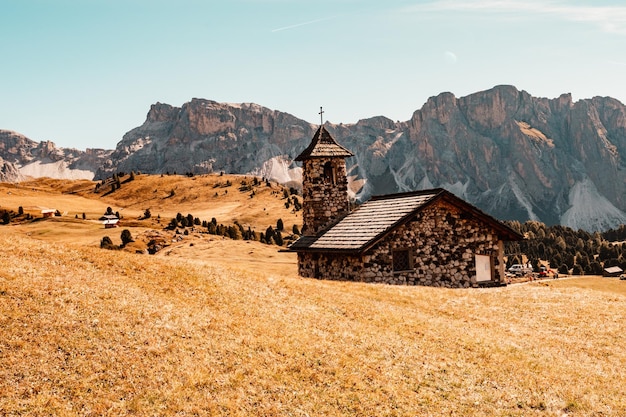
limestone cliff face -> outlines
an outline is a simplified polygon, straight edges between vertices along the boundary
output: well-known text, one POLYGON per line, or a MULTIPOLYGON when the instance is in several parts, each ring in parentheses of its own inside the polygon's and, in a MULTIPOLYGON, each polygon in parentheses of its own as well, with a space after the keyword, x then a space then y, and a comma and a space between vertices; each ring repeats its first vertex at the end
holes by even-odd
POLYGON ((534 219, 551 224, 560 223, 576 228, 595 230, 612 227, 625 222, 625 183, 624 166, 626 131, 626 107, 614 99, 598 97, 573 103, 570 95, 563 95, 556 99, 535 98, 510 86, 501 86, 458 99, 447 93, 429 99, 422 109, 415 112, 405 133, 409 147, 403 158, 388 161, 399 189, 438 186, 446 188, 500 218, 525 220, 534 219))
POLYGON ((9 162, 5 161, 0 156, 0 182, 18 182, 23 180, 24 178, 15 165, 9 162))
POLYGON ((152 173, 179 172, 207 173, 223 171, 237 173, 255 172, 264 175, 275 169, 272 165, 282 165, 274 176, 281 180, 289 181, 289 160, 306 146, 314 134, 316 127, 285 113, 274 111, 255 104, 221 104, 210 100, 194 99, 178 108, 159 103, 152 106, 143 125, 128 132, 119 144, 109 160, 102 168, 98 176, 105 176, 114 171, 126 171, 135 170, 152 173))
POLYGON ((36 142, 16 132, 4 130, 0 130, 0 181, 7 182, 18 182, 27 177, 48 177, 60 179, 93 179, 97 170, 112 151, 108 151, 100 149, 89 149, 85 151, 56 147, 54 143, 49 141, 36 142))

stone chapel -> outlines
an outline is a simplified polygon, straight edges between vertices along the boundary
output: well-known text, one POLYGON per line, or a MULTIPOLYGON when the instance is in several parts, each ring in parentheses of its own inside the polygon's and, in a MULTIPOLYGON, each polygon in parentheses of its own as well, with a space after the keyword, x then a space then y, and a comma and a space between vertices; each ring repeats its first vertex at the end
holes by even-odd
POLYGON ((522 236, 504 224, 444 189, 435 189, 376 196, 351 211, 348 195, 348 182, 345 159, 354 155, 335 141, 322 124, 307 147, 295 160, 303 163, 303 235, 288 248, 298 254, 298 273, 304 277, 377 283, 447 287, 471 287, 505 285, 504 241, 522 240, 522 236))

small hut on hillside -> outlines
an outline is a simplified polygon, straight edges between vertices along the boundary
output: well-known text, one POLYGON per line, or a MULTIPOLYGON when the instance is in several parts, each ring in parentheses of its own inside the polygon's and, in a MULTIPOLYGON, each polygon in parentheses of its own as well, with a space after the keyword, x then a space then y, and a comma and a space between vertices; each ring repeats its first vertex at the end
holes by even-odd
POLYGON ((603 276, 606 277, 619 277, 623 272, 623 271, 620 267, 616 266, 612 267, 608 267, 603 269, 603 276))
POLYGON ((113 215, 103 215, 100 219, 105 227, 106 228, 114 228, 119 226, 119 219, 117 216, 113 215))
POLYGON ((41 211, 43 219, 44 218, 50 218, 54 216, 57 210, 55 209, 42 209, 41 211))

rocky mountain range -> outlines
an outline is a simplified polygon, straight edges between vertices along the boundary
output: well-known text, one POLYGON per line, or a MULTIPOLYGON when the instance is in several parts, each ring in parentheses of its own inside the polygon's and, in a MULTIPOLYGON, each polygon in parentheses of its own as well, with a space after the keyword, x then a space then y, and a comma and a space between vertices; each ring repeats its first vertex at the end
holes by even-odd
MULTIPOLYGON (((534 97, 511 86, 498 87, 459 98, 448 92, 431 98, 407 121, 394 121, 381 116, 361 120, 355 124, 325 124, 336 140, 356 155, 347 160, 353 197, 364 201, 371 195, 438 187, 445 188, 499 219, 534 220, 593 231, 610 229, 626 222, 626 106, 611 97, 597 97, 574 102, 568 93, 552 99, 534 97)), ((194 99, 180 107, 159 103, 152 105, 145 122, 125 135, 114 151, 89 150, 82 156, 75 151, 67 166, 90 168, 98 180, 118 171, 139 171, 149 173, 197 173, 220 172, 254 174, 284 182, 299 182, 301 171, 293 160, 309 143, 317 127, 286 113, 251 104, 229 104, 200 99, 194 99)), ((48 160, 62 160, 59 150, 52 152, 49 143, 26 145, 25 155, 47 155, 48 160)), ((7 159, 4 135, 0 134, 0 157, 13 164, 25 176, 24 161, 7 159)))
POLYGON ((81 150, 56 147, 54 143, 49 141, 36 142, 16 132, 5 130, 0 130, 0 182, 17 182, 29 177, 46 177, 66 179, 93 179, 98 169, 113 151, 112 150, 94 149, 81 150))

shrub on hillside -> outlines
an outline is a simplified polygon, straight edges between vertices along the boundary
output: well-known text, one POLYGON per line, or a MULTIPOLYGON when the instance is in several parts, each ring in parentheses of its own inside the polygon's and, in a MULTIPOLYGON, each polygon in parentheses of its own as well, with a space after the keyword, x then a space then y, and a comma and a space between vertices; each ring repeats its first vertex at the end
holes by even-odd
POLYGON ((302 208, 301 204, 296 196, 293 196, 292 199, 294 206, 294 210, 297 211, 301 210, 302 208))
POLYGON ((129 243, 133 242, 133 239, 131 233, 128 229, 124 229, 121 233, 121 236, 122 246, 126 246, 129 243))
POLYGON ((172 218, 170 222, 166 228, 166 229, 171 230, 175 230, 178 226, 178 222, 176 218, 172 218))
POLYGON ((100 246, 101 248, 106 249, 117 249, 117 246, 114 245, 110 237, 109 236, 105 236, 101 239, 100 246))

